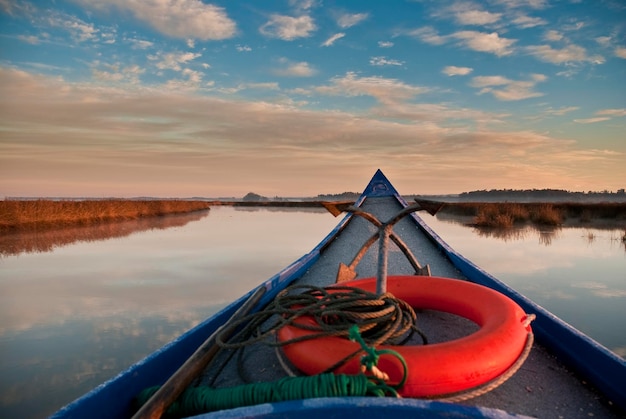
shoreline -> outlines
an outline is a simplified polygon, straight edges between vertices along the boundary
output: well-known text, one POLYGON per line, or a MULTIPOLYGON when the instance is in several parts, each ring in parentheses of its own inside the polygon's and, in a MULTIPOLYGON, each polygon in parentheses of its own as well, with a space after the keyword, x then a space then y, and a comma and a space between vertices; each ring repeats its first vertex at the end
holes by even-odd
MULTIPOLYGON (((0 232, 16 232, 102 224, 112 222, 195 212, 209 209, 214 206, 298 208, 322 208, 322 200, 303 200, 297 201, 275 200, 251 201, 227 200, 190 200, 168 199, 143 200, 129 199, 79 200, 52 200, 48 199, 28 200, 0 200, 0 232)), ((467 220, 466 225, 482 228, 509 228, 526 224, 550 227, 582 227, 610 229, 624 229, 626 234, 626 203, 573 203, 551 202, 538 203, 484 202, 446 202, 437 216, 443 219, 454 216, 461 217, 467 220)))

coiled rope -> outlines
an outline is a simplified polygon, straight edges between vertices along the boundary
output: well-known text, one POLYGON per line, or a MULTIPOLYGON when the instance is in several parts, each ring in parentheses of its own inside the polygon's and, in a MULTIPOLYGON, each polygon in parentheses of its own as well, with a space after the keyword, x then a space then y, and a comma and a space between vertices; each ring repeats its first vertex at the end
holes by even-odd
MULTIPOLYGON (((216 389, 205 386, 187 388, 165 412, 165 418, 177 418, 215 411, 259 404, 302 399, 324 397, 375 396, 383 396, 390 393, 390 389, 383 384, 378 384, 371 381, 364 375, 338 375, 329 373, 314 376, 298 377, 286 377, 276 381, 243 385, 231 388, 222 388, 216 389)), ((143 390, 135 399, 136 407, 140 407, 158 390, 158 386, 143 390)))
POLYGON ((230 329, 236 329, 243 325, 246 325, 227 342, 221 336, 227 334, 225 330, 217 336, 216 343, 226 349, 236 349, 250 345, 274 335, 276 331, 285 325, 294 323, 299 317, 308 316, 315 318, 317 326, 297 325, 318 332, 301 339, 279 343, 270 343, 274 345, 285 345, 297 341, 314 339, 324 336, 343 336, 347 338, 351 327, 356 324, 365 342, 373 347, 383 344, 400 345, 410 338, 411 334, 417 332, 425 340, 424 336, 416 327, 416 315, 412 307, 388 293, 379 296, 359 288, 343 286, 324 288, 306 285, 291 287, 283 291, 263 311, 244 317, 232 325, 230 329), (273 317, 275 321, 263 331, 261 326, 273 317), (304 292, 294 294, 293 291, 304 288, 304 292))
MULTIPOLYGON (((216 335, 216 344, 223 349, 235 350, 241 356, 245 347, 261 342, 275 347, 326 336, 342 336, 360 343, 360 348, 319 375, 300 377, 287 377, 277 381, 250 384, 229 388, 214 388, 202 386, 188 388, 166 412, 166 417, 182 417, 207 412, 256 404, 317 397, 378 396, 398 396, 397 390, 404 384, 408 372, 405 362, 397 352, 390 350, 375 350, 379 345, 402 345, 410 339, 414 333, 418 333, 425 345, 428 340, 416 326, 416 315, 412 307, 388 293, 379 295, 354 287, 340 286, 328 288, 302 285, 286 288, 263 311, 243 317, 216 335), (376 369, 378 358, 384 354, 398 357, 406 369, 402 381, 395 385, 385 385, 385 373, 376 369), (276 331, 288 324, 293 324, 301 316, 312 316, 315 320, 315 325, 296 325, 316 332, 301 338, 280 342, 275 339, 276 331), (363 374, 355 375, 333 374, 332 371, 362 353, 361 361, 363 374), (231 339, 224 338, 232 333, 231 339)), ((526 346, 519 358, 503 375, 475 389, 432 398, 450 402, 462 401, 485 393, 500 385, 516 372, 527 357, 533 342, 533 335, 529 333, 526 346)), ((137 406, 142 406, 159 388, 151 387, 141 392, 135 399, 137 406)), ((219 376, 220 370, 229 362, 224 362, 215 377, 219 376)))

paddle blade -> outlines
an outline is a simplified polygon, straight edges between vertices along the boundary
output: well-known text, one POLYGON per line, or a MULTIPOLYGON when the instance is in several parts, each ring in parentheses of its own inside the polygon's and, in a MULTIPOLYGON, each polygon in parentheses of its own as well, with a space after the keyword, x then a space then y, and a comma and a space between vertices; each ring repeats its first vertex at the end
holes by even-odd
POLYGON ((342 201, 340 202, 321 202, 321 203, 332 215, 336 217, 353 205, 353 201, 342 201))
POLYGON ((429 214, 434 216, 445 204, 444 202, 415 199, 415 202, 419 204, 422 210, 426 210, 429 214))

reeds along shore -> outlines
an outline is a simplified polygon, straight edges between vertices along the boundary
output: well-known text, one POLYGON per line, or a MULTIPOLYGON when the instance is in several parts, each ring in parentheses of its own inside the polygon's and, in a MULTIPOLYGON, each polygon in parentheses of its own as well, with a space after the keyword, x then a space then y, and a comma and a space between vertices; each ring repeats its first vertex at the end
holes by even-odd
POLYGON ((0 231, 40 228, 50 228, 74 225, 88 225, 102 222, 128 220, 151 216, 186 213, 210 208, 210 203, 205 201, 169 200, 133 200, 115 199, 93 200, 41 200, 8 200, 0 201, 0 231))
POLYGON ((445 205, 444 211, 459 215, 473 216, 473 225, 481 227, 508 228, 518 224, 530 222, 536 224, 550 226, 560 226, 567 220, 576 220, 582 223, 600 219, 608 219, 626 222, 626 203, 597 203, 593 204, 583 203, 454 203, 445 205))

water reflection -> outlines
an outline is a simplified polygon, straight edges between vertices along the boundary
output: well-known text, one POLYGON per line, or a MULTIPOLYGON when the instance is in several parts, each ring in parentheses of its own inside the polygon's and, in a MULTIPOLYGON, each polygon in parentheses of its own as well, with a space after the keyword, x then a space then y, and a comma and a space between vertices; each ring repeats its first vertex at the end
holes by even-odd
MULTIPOLYGON (((324 212, 297 209, 238 211, 230 207, 214 207, 207 213, 118 223, 114 225, 47 232, 47 244, 23 245, 0 259, 0 417, 39 418, 44 417, 168 342, 274 274, 314 247, 338 221, 324 212), (29 253, 23 249, 39 249, 29 253)), ((24 243, 33 243, 34 239, 22 239, 24 243)))
POLYGON ((257 212, 262 211, 276 213, 292 213, 296 212, 306 214, 326 214, 327 210, 320 205, 319 207, 282 207, 278 206, 276 207, 266 206, 262 207, 246 206, 234 206, 233 209, 238 212, 257 212))
POLYGON ((559 239, 564 229, 587 230, 584 236, 588 244, 592 244, 600 235, 593 232, 599 230, 612 234, 610 240, 618 243, 626 250, 626 222, 621 222, 618 220, 590 220, 583 225, 577 224, 567 223, 561 226, 554 227, 531 224, 509 228, 501 228, 477 226, 473 224, 473 217, 448 213, 444 211, 436 214, 435 219, 448 223, 457 224, 472 229, 473 233, 480 237, 497 239, 505 242, 520 241, 526 240, 537 234, 539 244, 546 246, 550 246, 554 241, 559 239))
POLYGON ((164 229, 183 226, 190 222, 196 221, 206 216, 210 212, 207 210, 185 214, 177 214, 159 217, 154 217, 125 221, 104 223, 92 226, 85 226, 69 227, 58 229, 48 229, 31 231, 6 233, 0 236, 0 257, 4 257, 34 252, 50 252, 56 248, 79 242, 88 242, 128 236, 137 232, 156 229, 164 229))

